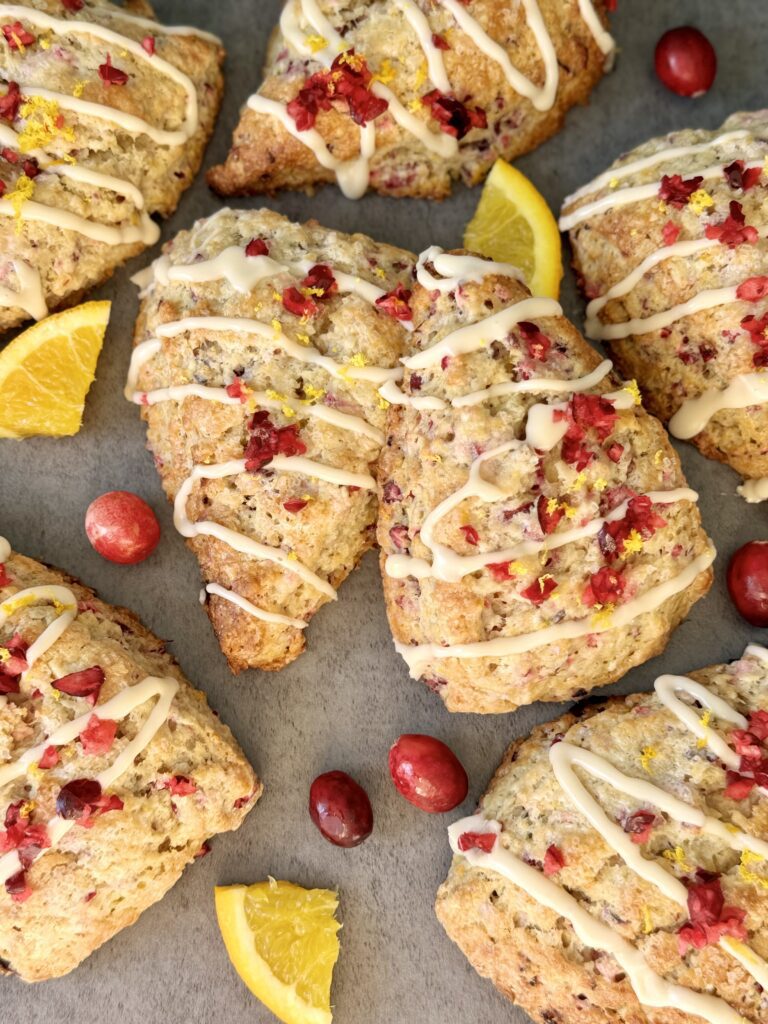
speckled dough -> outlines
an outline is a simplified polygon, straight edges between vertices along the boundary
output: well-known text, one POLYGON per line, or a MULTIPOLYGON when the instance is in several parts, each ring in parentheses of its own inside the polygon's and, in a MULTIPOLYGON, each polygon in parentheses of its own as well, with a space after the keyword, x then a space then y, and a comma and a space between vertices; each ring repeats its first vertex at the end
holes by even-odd
MULTIPOLYGON (((450 193, 452 178, 474 185, 484 178, 497 156, 512 159, 534 148, 559 130, 568 109, 585 101, 603 73, 606 59, 580 14, 578 0, 539 0, 538 4, 559 62, 559 85, 552 109, 541 111, 512 88, 500 66, 481 51, 442 5, 417 0, 417 8, 428 17, 431 32, 441 35, 450 48, 441 52, 454 97, 485 110, 488 127, 470 129, 454 156, 446 157, 429 150, 416 136, 400 127, 387 110, 376 119, 376 148, 371 163, 370 187, 386 195, 442 198, 450 193)), ((431 119, 419 99, 434 87, 428 76, 425 56, 415 33, 400 7, 391 0, 321 0, 319 7, 343 36, 345 44, 366 58, 368 66, 398 96, 404 107, 445 141, 436 121, 431 119)), ((307 190, 334 179, 334 173, 320 166, 311 149, 288 133, 274 117, 244 107, 226 163, 209 171, 208 182, 223 195, 256 194, 286 188, 307 190)), ((510 4, 504 0, 473 0, 470 12, 491 38, 503 47, 513 65, 540 87, 544 82, 544 64, 521 3, 510 4)), ((323 67, 316 59, 297 55, 276 30, 259 94, 284 103, 294 98, 309 76, 323 67)), ((360 152, 360 131, 347 112, 340 108, 320 113, 316 127, 337 159, 350 160, 360 152)), ((596 0, 600 19, 605 20, 605 2, 596 0)), ((314 40, 313 30, 300 20, 305 35, 314 40)), ((299 12, 299 0, 289 1, 299 12)))
MULTIPOLYGON (((633 872, 573 805, 556 780, 549 761, 551 744, 560 739, 595 752, 627 775, 647 781, 751 835, 768 840, 768 803, 761 794, 736 803, 725 795, 724 765, 650 693, 592 703, 536 729, 531 737, 511 745, 479 805, 482 815, 502 822, 501 845, 539 870, 550 845, 558 846, 566 865, 551 878, 598 920, 609 925, 640 950, 650 967, 669 981, 723 999, 752 1024, 762 1024, 768 1017, 768 1000, 754 979, 717 945, 679 955, 676 931, 687 922, 687 911, 633 872), (651 745, 652 756, 644 769, 642 753, 651 745)), ((502 994, 522 1007, 535 1021, 550 1024, 702 1024, 702 1018, 678 1010, 641 1007, 625 974, 609 953, 583 945, 568 920, 535 901, 526 891, 494 871, 472 866, 459 854, 438 894, 436 908, 441 924, 480 974, 491 979, 502 994)), ((697 867, 720 875, 727 905, 746 909, 747 944, 762 958, 768 958, 768 875, 762 862, 742 867, 740 855, 697 829, 680 825, 665 815, 658 815, 649 840, 642 845, 643 854, 683 880, 697 867)), ((768 708, 766 664, 747 654, 742 660, 692 673, 693 677, 745 715, 768 708)), ((579 770, 579 777, 612 821, 624 822, 629 814, 646 806, 579 770)), ((726 736, 730 727, 713 719, 712 726, 726 736)))
MULTIPOLYGON (((388 613, 395 640, 402 644, 457 645, 531 633, 565 620, 590 619, 599 609, 584 602, 591 576, 607 564, 597 535, 514 560, 507 577, 487 566, 454 582, 433 578, 391 578, 385 570, 387 556, 395 554, 431 558, 419 535, 427 514, 466 482, 472 462, 482 452, 524 435, 529 411, 535 403, 565 403, 573 396, 530 392, 489 399, 473 406, 430 411, 398 406, 389 410, 388 441, 378 467, 381 500, 378 532, 388 613), (541 605, 525 599, 520 591, 553 577, 558 587, 541 605)), ((601 444, 590 429, 585 442, 593 456, 583 472, 563 460, 561 443, 543 455, 526 446, 484 464, 482 476, 507 491, 506 500, 466 499, 439 521, 434 538, 462 556, 497 551, 527 540, 546 540, 539 514, 540 500, 552 505, 560 520, 552 536, 607 514, 634 495, 686 486, 680 463, 659 422, 638 406, 619 411, 612 431, 601 444)), ((527 653, 504 656, 427 658, 416 673, 455 711, 506 712, 537 700, 564 700, 618 679, 634 666, 661 652, 671 633, 712 583, 708 569, 653 611, 643 613, 626 626, 537 647, 527 653)), ((546 360, 533 359, 517 327, 502 340, 468 355, 452 356, 406 377, 403 390, 410 395, 452 398, 505 382, 545 376, 570 380, 592 372, 600 360, 565 317, 551 316, 533 319, 551 343, 546 360)), ((677 575, 709 546, 696 505, 686 500, 653 508, 667 522, 633 552, 611 563, 625 579, 624 602, 677 575)), ((418 286, 414 294, 413 352, 429 349, 452 331, 477 322, 527 297, 525 286, 508 277, 492 275, 442 296, 418 286)), ((621 385, 610 374, 590 392, 610 392, 621 385)))
MULTIPOLYGON (((10 82, 19 83, 24 114, 25 89, 39 88, 141 118, 154 127, 177 132, 185 123, 185 94, 183 88, 151 63, 162 58, 191 78, 197 95, 198 123, 183 145, 161 144, 142 132, 131 132, 100 115, 75 111, 57 103, 47 112, 59 120, 54 130, 27 136, 29 118, 0 119, 0 128, 21 133, 21 161, 15 149, 0 148, 0 179, 8 197, 15 189, 28 153, 43 149, 42 172, 34 180, 33 202, 78 215, 97 224, 136 229, 141 220, 136 198, 45 170, 46 165, 66 165, 115 177, 136 187, 143 194, 145 214, 169 216, 197 171, 218 110, 223 89, 221 66, 225 52, 216 41, 193 34, 167 34, 113 13, 124 9, 102 0, 87 0, 78 12, 69 12, 59 0, 22 0, 21 6, 47 13, 57 19, 96 23, 138 43, 153 34, 156 57, 144 60, 102 39, 79 32, 54 32, 20 21, 37 39, 22 50, 12 49, 0 34, 0 93, 5 94, 10 82), (130 75, 126 85, 106 85, 97 72, 109 53, 114 66, 130 75)), ((0 287, 11 293, 0 302, 0 331, 16 326, 34 314, 12 304, 13 293, 22 290, 16 262, 26 264, 38 278, 49 310, 78 301, 85 291, 109 277, 116 267, 145 248, 145 241, 109 242, 95 240, 76 230, 25 218, 23 201, 18 216, 0 216, 0 287)), ((18 17, 5 14, 0 4, 0 27, 12 24, 18 17)), ((31 113, 32 122, 39 120, 40 111, 31 113)))
MULTIPOLYGON (((761 319, 768 308, 764 299, 756 302, 733 301, 679 318, 662 329, 630 334, 626 339, 607 342, 621 371, 638 379, 651 410, 667 422, 684 403, 709 389, 725 389, 737 375, 752 373, 761 366, 765 353, 740 324, 749 314, 761 319)), ((740 203, 747 224, 762 230, 766 224, 766 173, 748 190, 731 187, 724 173, 702 183, 704 205, 677 209, 660 200, 658 195, 592 215, 570 230, 575 265, 588 299, 600 296, 625 277, 647 257, 665 245, 663 230, 668 222, 680 229, 678 242, 705 238, 706 228, 725 222, 732 202, 740 203)), ((648 271, 626 295, 609 300, 598 316, 603 325, 620 324, 632 318, 646 318, 684 302, 703 291, 738 285, 747 279, 768 274, 768 241, 764 236, 754 244, 716 245, 693 255, 666 259, 648 271)), ((664 174, 691 179, 704 168, 720 164, 727 167, 736 159, 759 165, 768 154, 768 111, 734 114, 717 131, 687 130, 652 140, 618 159, 612 169, 674 146, 705 145, 700 153, 666 160, 600 188, 565 205, 564 214, 574 213, 580 206, 624 188, 660 181, 664 174), (747 129, 746 138, 720 145, 705 146, 722 133, 747 129)), ((691 440, 706 456, 727 463, 746 478, 768 476, 768 406, 759 404, 743 409, 723 409, 691 440)))
MULTIPOLYGON (((209 708, 203 694, 190 686, 160 641, 128 611, 104 604, 94 593, 63 574, 16 553, 4 565, 10 582, 0 588, 0 600, 11 598, 19 589, 50 584, 67 586, 77 597, 79 614, 63 634, 34 665, 21 684, 21 693, 0 701, 0 766, 18 758, 64 723, 89 711, 87 700, 58 693, 50 682, 70 673, 99 664, 106 676, 94 712, 107 700, 150 675, 174 677, 180 684, 167 720, 129 770, 108 789, 124 802, 124 810, 102 814, 88 830, 77 825, 26 870, 31 896, 16 904, 0 885, 0 962, 29 982, 64 975, 164 895, 200 851, 205 840, 216 833, 237 829, 263 789, 232 735, 209 708), (176 774, 193 780, 197 793, 172 798, 166 783, 176 774)), ((119 723, 114 749, 105 755, 85 755, 78 741, 59 748, 60 763, 0 786, 0 816, 16 801, 33 801, 32 822, 44 824, 54 816, 57 790, 71 780, 96 777, 140 730, 154 701, 140 705, 119 723)), ((0 647, 16 633, 31 644, 57 616, 53 604, 41 602, 16 610, 0 629, 0 647)))
MULTIPOLYGON (((138 379, 141 391, 189 382, 222 387, 239 380, 250 388, 279 395, 284 407, 269 410, 275 427, 297 425, 309 459, 359 474, 370 474, 375 468, 381 442, 312 417, 306 410, 314 403, 363 419, 379 431, 384 431, 386 414, 375 384, 349 377, 337 378, 321 367, 297 361, 281 348, 278 330, 270 340, 232 331, 200 329, 164 339, 161 352, 146 364, 138 379)), ((376 490, 354 489, 299 474, 276 472, 267 465, 262 471, 198 483, 187 505, 190 520, 213 520, 290 555, 337 588, 375 540, 376 490), (291 500, 307 501, 298 513, 284 508, 291 500)), ((320 312, 306 321, 284 309, 281 291, 302 281, 288 271, 262 279, 249 293, 238 292, 225 280, 196 284, 156 284, 142 304, 135 341, 149 339, 162 323, 190 316, 251 317, 305 341, 343 365, 396 368, 405 343, 404 326, 356 294, 341 291, 320 302, 320 312)), ((299 225, 269 211, 223 211, 176 237, 164 250, 173 265, 213 258, 230 246, 244 247, 254 237, 266 240, 271 257, 284 265, 303 260, 326 264, 387 290, 410 280, 414 256, 361 235, 347 235, 312 224, 299 225)), ((141 411, 148 424, 148 442, 169 497, 173 499, 194 465, 243 458, 253 403, 232 406, 187 396, 182 402, 163 402, 141 411)), ((329 597, 285 566, 239 553, 218 539, 200 535, 189 542, 200 562, 205 582, 216 582, 265 610, 307 622, 329 597)), ((279 669, 299 655, 306 645, 302 631, 294 626, 263 622, 219 596, 209 596, 206 608, 233 672, 248 668, 279 669)))

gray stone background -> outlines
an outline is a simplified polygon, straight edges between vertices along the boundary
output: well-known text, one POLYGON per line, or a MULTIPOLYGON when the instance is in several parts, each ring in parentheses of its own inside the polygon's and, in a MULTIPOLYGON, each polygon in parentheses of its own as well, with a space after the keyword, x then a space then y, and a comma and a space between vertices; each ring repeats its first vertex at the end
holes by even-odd
MULTIPOLYGON (((325 607, 308 629, 309 652, 280 674, 246 673, 233 680, 198 603, 199 580, 196 562, 176 532, 148 453, 137 411, 121 397, 138 299, 128 277, 152 258, 145 254, 94 296, 113 299, 112 320, 80 435, 67 440, 0 441, 0 530, 19 550, 67 569, 98 589, 103 599, 130 606, 158 633, 237 736, 266 783, 266 792, 239 832, 213 841, 213 854, 194 864, 168 896, 66 978, 29 988, 16 979, 0 979, 0 1019, 9 1024, 44 1024, 72 1019, 84 1024, 267 1024, 274 1019, 248 992, 228 963, 212 908, 214 884, 262 880, 269 874, 309 886, 339 887, 342 949, 333 988, 336 1024, 523 1024, 527 1019, 475 974, 441 930, 432 911, 433 897, 450 861, 445 828, 457 816, 472 809, 509 741, 559 711, 543 705, 495 718, 449 715, 438 699, 413 681, 391 647, 374 554, 341 589, 339 603, 325 607), (451 744, 471 777, 469 799, 454 815, 427 816, 400 799, 386 772, 388 746, 403 731, 429 731, 451 744), (83 528, 84 511, 93 497, 116 487, 134 490, 154 505, 164 536, 156 554, 142 566, 122 567, 103 562, 88 545, 83 528), (316 774, 334 767, 349 770, 367 789, 374 805, 375 831, 361 848, 344 852, 324 842, 305 812, 309 784, 316 774)), ((621 0, 612 24, 620 49, 615 71, 595 90, 590 107, 570 112, 564 131, 518 163, 556 210, 567 193, 600 171, 618 154, 652 135, 687 126, 715 127, 734 110, 758 108, 765 100, 765 54, 768 50, 768 8, 764 0, 621 0), (664 29, 689 22, 700 26, 717 46, 721 71, 710 94, 696 101, 677 98, 657 84, 652 67, 653 47, 664 29)), ((714 588, 675 635, 664 656, 631 672, 613 691, 647 690, 661 671, 681 672, 739 655, 748 639, 765 639, 738 619, 725 592, 724 571, 730 552, 749 539, 765 536, 766 508, 747 506, 735 495, 736 475, 679 444, 690 485, 700 490, 703 517, 720 550, 714 588)), ((328 187, 313 198, 289 193, 238 205, 268 205, 293 218, 313 217, 344 231, 362 230, 383 241, 419 250, 431 243, 456 247, 480 194, 460 187, 446 203, 367 197, 353 204, 328 187)), ((278 16, 281 0, 157 0, 160 18, 209 28, 223 37, 228 52, 226 100, 204 166, 223 160, 240 105, 257 85, 267 38, 278 16)), ((201 177, 162 231, 164 239, 220 207, 201 177)), ((564 283, 564 310, 581 326, 584 310, 569 272, 564 283)))

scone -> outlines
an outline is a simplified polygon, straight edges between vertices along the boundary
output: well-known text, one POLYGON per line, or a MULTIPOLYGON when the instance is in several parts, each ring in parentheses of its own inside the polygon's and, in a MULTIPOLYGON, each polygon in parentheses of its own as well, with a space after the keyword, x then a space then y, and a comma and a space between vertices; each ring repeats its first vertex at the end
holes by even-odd
POLYGON ((394 639, 414 678, 422 678, 454 712, 505 712, 537 700, 564 700, 610 682, 663 649, 670 634, 710 585, 714 552, 701 526, 696 493, 687 488, 679 461, 658 421, 642 409, 634 382, 622 386, 551 300, 531 297, 514 268, 432 248, 420 256, 412 305, 416 325, 401 391, 393 384, 382 391, 392 404, 379 470, 380 510, 378 530, 386 602, 394 639))
POLYGON ((202 693, 192 688, 162 645, 128 610, 108 606, 70 577, 14 552, 0 539, 0 966, 32 982, 64 975, 164 895, 215 833, 237 829, 263 788, 228 729, 210 709, 202 693))
POLYGON ((768 1016, 768 807, 765 799, 768 759, 768 650, 752 644, 741 660, 681 676, 661 676, 652 692, 593 703, 542 727, 509 748, 476 813, 448 829, 454 860, 436 903, 438 919, 478 972, 538 1021, 561 1024, 764 1024, 768 1016))
POLYGON ((386 195, 442 198, 450 192, 452 178, 471 184, 481 181, 499 155, 511 159, 536 147, 560 129, 567 110, 585 101, 613 58, 614 43, 604 26, 607 0, 524 0, 513 5, 502 0, 344 0, 287 0, 269 50, 262 85, 244 106, 227 162, 209 171, 209 184, 223 195, 264 193, 283 188, 308 190, 335 179, 347 197, 358 198, 369 187, 386 195))
POLYGON ((169 215, 197 172, 221 100, 223 48, 217 38, 193 28, 169 28, 103 0, 37 0, 0 7, 0 332, 78 299, 84 291, 102 282, 122 263, 159 239, 159 230, 151 215, 169 215))
POLYGON ((718 131, 690 130, 655 139, 616 160, 612 167, 565 201, 560 226, 570 232, 575 264, 588 299, 586 335, 608 344, 622 372, 636 377, 652 411, 666 421, 673 436, 691 441, 707 456, 727 463, 746 478, 768 477, 768 258, 765 161, 768 154, 768 110, 732 115, 718 131))
POLYGON ((168 496, 175 502, 175 524, 199 559, 205 583, 204 604, 233 672, 248 668, 280 669, 304 650, 304 629, 313 614, 336 595, 336 590, 374 541, 377 500, 373 473, 384 437, 386 403, 377 392, 378 385, 401 375, 400 360, 411 316, 407 300, 414 256, 359 235, 347 235, 312 224, 298 225, 270 211, 222 211, 177 236, 148 272, 126 396, 140 404, 148 426, 148 441, 168 496))

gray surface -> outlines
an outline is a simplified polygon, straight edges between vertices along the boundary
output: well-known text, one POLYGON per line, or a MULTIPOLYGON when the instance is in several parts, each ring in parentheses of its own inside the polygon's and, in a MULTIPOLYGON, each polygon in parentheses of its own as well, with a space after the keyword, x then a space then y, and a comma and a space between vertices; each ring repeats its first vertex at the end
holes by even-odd
MULTIPOLYGON (((338 604, 324 608, 308 629, 309 652, 279 675, 250 672, 232 680, 199 604, 197 563, 176 534, 144 441, 137 411, 121 398, 137 301, 128 275, 149 260, 143 256, 99 294, 114 299, 112 321, 80 435, 73 439, 0 442, 0 530, 22 551, 67 569, 95 587, 106 600, 128 605, 164 638, 190 678, 206 690, 224 720, 230 723, 266 783, 265 795, 237 834, 213 841, 213 854, 194 865, 170 894, 67 978, 31 988, 14 979, 0 982, 3 1022, 29 1024, 75 1019, 81 1024, 263 1024, 274 1020, 247 992, 228 963, 215 923, 212 894, 214 884, 262 880, 268 873, 307 885, 337 886, 341 892, 342 950, 333 985, 337 1024, 498 1024, 527 1021, 479 978, 441 931, 432 911, 433 897, 450 861, 444 828, 456 815, 426 816, 397 796, 385 768, 388 747, 402 731, 430 731, 449 743, 464 762, 471 780, 468 813, 510 740, 558 712, 543 704, 512 715, 484 718, 448 714, 438 699, 410 679, 390 643, 374 556, 342 587, 338 604), (164 532, 158 553, 138 568, 106 564, 90 549, 83 531, 83 514, 91 498, 114 487, 135 490, 156 507, 164 532), (305 808, 310 779, 331 767, 349 770, 368 790, 375 810, 375 834, 358 850, 342 851, 328 845, 313 828, 305 808)), ((571 113, 564 132, 519 163, 554 205, 623 150, 654 134, 685 126, 716 126, 730 111, 757 107, 764 92, 768 22, 762 1, 621 0, 613 26, 622 50, 615 73, 596 90, 591 107, 571 113), (711 95, 694 102, 677 99, 656 84, 651 66, 654 43, 665 28, 694 21, 718 46, 721 71, 711 95)), ((631 672, 614 691, 646 690, 660 670, 683 671, 739 655, 749 637, 761 638, 737 618, 724 591, 724 568, 730 552, 746 540, 765 535, 765 508, 749 508, 735 496, 735 474, 679 446, 690 483, 701 491, 704 520, 720 549, 714 589, 678 631, 663 657, 631 672)), ((294 218, 316 217, 327 224, 418 250, 431 243, 456 246, 480 192, 461 190, 442 204, 370 197, 352 204, 327 187, 314 198, 284 193, 266 204, 294 218)), ((279 0, 158 0, 160 17, 210 27, 223 36, 229 53, 227 98, 205 166, 224 157, 239 104, 257 80, 267 36, 278 15, 279 0)), ((200 179, 162 232, 165 238, 221 205, 200 179)), ((569 275, 564 291, 565 310, 580 324, 583 310, 569 275)))

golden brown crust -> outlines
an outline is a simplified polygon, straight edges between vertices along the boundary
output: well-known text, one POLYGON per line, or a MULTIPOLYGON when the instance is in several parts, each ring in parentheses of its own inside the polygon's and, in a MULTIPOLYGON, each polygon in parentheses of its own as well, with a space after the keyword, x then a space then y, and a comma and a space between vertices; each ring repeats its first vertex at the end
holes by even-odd
MULTIPOLYGON (((536 147, 560 129, 566 112, 574 105, 584 103, 604 72, 605 58, 579 13, 578 0, 540 0, 539 6, 558 58, 560 79, 555 101, 550 110, 538 111, 529 100, 513 90, 499 64, 488 58, 440 5, 418 3, 433 32, 442 36, 450 48, 441 52, 454 96, 486 111, 488 128, 473 128, 462 141, 457 155, 446 158, 427 149, 417 137, 401 128, 387 111, 376 120, 376 152, 371 161, 370 187, 383 194, 439 199, 449 195, 452 178, 474 185, 483 179, 498 155, 510 160, 536 147)), ((316 186, 334 180, 334 173, 322 167, 309 147, 293 137, 274 117, 256 112, 244 106, 226 163, 208 171, 208 182, 223 195, 270 193, 283 188, 311 190, 316 186)), ((427 76, 423 50, 400 7, 379 0, 349 0, 336 11, 324 11, 344 34, 344 43, 366 58, 368 66, 418 119, 437 132, 439 123, 429 119, 419 99, 433 88, 427 76)), ((545 82, 542 61, 522 5, 511 5, 501 0, 474 0, 471 13, 489 35, 505 48, 513 65, 538 86, 545 82)), ((285 103, 294 98, 309 75, 323 68, 317 60, 297 58, 281 34, 270 46, 260 95, 285 103)), ((346 111, 333 110, 321 113, 315 126, 337 159, 349 160, 359 153, 359 130, 346 111)), ((596 0, 600 18, 605 22, 605 2, 596 0)), ((305 27, 305 35, 315 38, 311 27, 305 27)))
MULTIPOLYGON (((199 125, 183 145, 158 143, 144 133, 130 133, 106 118, 70 109, 64 98, 73 98, 141 118, 155 127, 176 131, 184 125, 186 96, 183 88, 151 63, 97 37, 51 32, 30 22, 26 27, 36 39, 21 52, 3 44, 0 79, 19 84, 22 100, 19 118, 0 120, 5 132, 20 133, 18 145, 2 149, 7 153, 21 148, 22 160, 36 154, 43 171, 33 180, 31 194, 19 205, 20 217, 0 216, 0 283, 13 294, 22 291, 17 264, 24 264, 38 275, 48 309, 71 305, 83 292, 107 279, 124 261, 140 253, 151 239, 124 241, 92 238, 78 230, 24 217, 26 201, 71 213, 99 225, 137 229, 142 213, 135 198, 58 173, 44 171, 47 164, 100 173, 134 185, 142 193, 144 215, 169 215, 197 173, 223 94, 222 62, 225 54, 220 45, 200 36, 154 33, 155 55, 186 74, 196 87, 199 125), (109 50, 114 65, 129 75, 126 85, 105 85, 98 72, 109 50), (45 107, 29 107, 26 89, 42 88, 63 98, 45 107), (38 122, 48 116, 58 123, 54 130, 38 131, 38 122)), ((145 25, 108 13, 124 10, 104 0, 94 0, 75 13, 67 12, 57 0, 28 0, 23 5, 62 20, 90 21, 140 43, 151 34, 145 25)), ((40 312, 12 305, 10 295, 0 305, 0 333, 40 312)), ((8 195, 17 188, 23 165, 0 156, 0 177, 8 195)))
MULTIPOLYGON (((469 469, 477 454, 524 435, 527 417, 533 404, 565 402, 572 396, 529 392, 494 398, 469 407, 421 411, 410 407, 390 409, 387 444, 379 462, 380 508, 378 531, 388 614, 395 640, 406 647, 419 644, 458 645, 533 632, 566 619, 588 619, 600 610, 585 604, 592 575, 609 566, 619 571, 624 581, 623 602, 675 577, 709 546, 696 505, 686 500, 653 508, 667 524, 636 544, 634 554, 608 561, 598 535, 514 559, 506 578, 498 566, 485 567, 454 582, 434 578, 392 577, 383 569, 388 556, 407 554, 432 561, 420 535, 426 516, 467 481, 469 469), (536 606, 521 592, 550 577, 558 584, 551 598, 536 606)), ((619 411, 612 429, 602 442, 589 430, 585 442, 591 455, 585 468, 564 460, 562 444, 542 455, 526 447, 487 464, 483 478, 501 484, 506 499, 486 502, 469 497, 440 520, 433 537, 461 556, 500 551, 525 541, 557 540, 557 533, 606 515, 634 495, 686 487, 680 463, 659 422, 639 407, 619 411), (554 534, 544 533, 543 516, 549 507, 559 518, 554 534)), ((630 668, 660 653, 672 632, 711 584, 712 571, 706 570, 654 611, 641 614, 627 626, 538 647, 525 654, 501 656, 427 658, 413 669, 441 696, 449 710, 498 713, 538 700, 563 700, 616 680, 630 668)), ((531 358, 523 335, 514 328, 504 342, 406 376, 403 389, 410 395, 451 398, 504 382, 544 376, 570 380, 592 372, 600 360, 572 325, 561 316, 532 317, 551 344, 545 361, 531 358)), ((477 322, 527 297, 526 288, 510 278, 489 275, 479 284, 463 284, 459 290, 440 297, 418 286, 414 294, 413 352, 429 348, 452 331, 477 322)), ((607 393, 618 387, 616 379, 608 376, 590 392, 607 393)))
MULTIPOLYGON (((369 477, 378 459, 386 415, 374 383, 348 376, 353 367, 396 367, 404 345, 404 326, 362 297, 344 289, 318 302, 318 312, 307 320, 287 311, 280 299, 284 288, 300 286, 304 274, 277 267, 246 291, 235 290, 226 279, 190 284, 176 281, 155 284, 143 301, 136 330, 137 344, 153 336, 160 324, 192 316, 218 316, 255 319, 268 328, 267 338, 216 329, 188 332, 163 340, 162 350, 146 364, 137 381, 142 392, 190 382, 220 388, 241 381, 247 390, 272 396, 267 410, 275 428, 296 428, 309 460, 369 477), (297 359, 282 348, 275 324, 285 338, 298 338, 336 361, 343 375, 335 378, 323 367, 297 359), (312 407, 356 417, 357 427, 374 428, 373 436, 312 416, 312 407)), ((375 490, 341 485, 298 473, 276 472, 266 464, 262 472, 249 472, 196 484, 187 504, 189 519, 216 522, 288 555, 337 588, 373 543, 377 501, 375 490), (306 503, 297 510, 290 507, 295 501, 306 503)), ((232 246, 241 252, 253 237, 266 241, 270 257, 284 268, 304 262, 324 264, 385 291, 410 280, 413 255, 359 235, 347 235, 310 223, 301 226, 269 211, 224 210, 177 236, 166 248, 167 264, 188 264, 214 258, 232 246)), ((250 436, 248 424, 263 397, 232 405, 188 396, 182 401, 164 401, 142 411, 148 425, 148 441, 170 500, 196 465, 241 459, 250 436)), ((216 583, 267 612, 306 622, 330 598, 283 564, 243 554, 214 536, 198 536, 190 540, 206 583, 216 583)), ((306 642, 298 626, 263 622, 221 596, 209 595, 206 608, 232 671, 282 668, 301 653, 306 642)))
MULTIPOLYGON (((740 324, 747 315, 764 316, 765 302, 735 301, 681 317, 662 328, 607 342, 621 372, 638 380, 651 410, 667 423, 686 401, 708 390, 725 388, 737 375, 752 373, 761 367, 765 351, 740 324)), ((648 256, 665 246, 665 224, 679 229, 678 242, 705 238, 707 228, 722 224, 731 212, 731 203, 738 202, 747 225, 760 229, 764 223, 765 174, 747 190, 733 188, 724 174, 702 182, 702 204, 688 204, 679 209, 660 200, 659 195, 593 215, 570 230, 575 266, 589 298, 601 295, 622 280, 648 256)), ((768 273, 768 242, 764 239, 731 247, 719 243, 696 254, 669 258, 649 269, 627 294, 609 301, 598 316, 604 325, 620 324, 632 318, 644 319, 689 300, 701 292, 733 286, 768 273)), ((704 145, 702 152, 662 162, 620 180, 621 188, 660 182, 662 175, 678 174, 689 181, 703 168, 721 163, 724 168, 738 159, 758 165, 768 153, 768 111, 732 115, 717 131, 688 130, 652 140, 620 158, 611 166, 617 170, 627 163, 674 146, 704 145), (725 132, 747 130, 747 137, 718 146, 705 146, 725 132)), ((722 409, 692 441, 706 456, 726 463, 746 477, 768 476, 768 406, 757 404, 747 409, 722 409)), ((610 193, 610 184, 564 206, 566 215, 610 193)))
MULTIPOLYGON (((237 829, 263 789, 232 735, 208 707, 204 695, 189 684, 160 641, 131 612, 104 604, 93 592, 62 573, 14 553, 4 566, 10 582, 0 588, 0 600, 6 600, 27 587, 56 584, 71 589, 80 609, 74 621, 23 677, 19 691, 0 705, 0 765, 15 761, 29 748, 44 741, 58 726, 89 711, 87 700, 59 693, 50 684, 65 675, 98 665, 106 675, 94 711, 118 693, 150 676, 172 677, 180 684, 166 721, 133 764, 107 791, 123 800, 123 809, 102 814, 89 829, 76 825, 27 869, 26 878, 32 894, 23 902, 14 902, 0 886, 0 959, 28 982, 62 976, 165 894, 212 834, 237 829), (167 785, 176 775, 189 779, 196 788, 193 794, 173 797, 167 785)), ((44 825, 54 817, 57 794, 62 786, 76 779, 97 777, 137 733, 154 703, 149 701, 120 721, 112 748, 104 755, 85 754, 79 740, 59 748, 59 764, 45 770, 37 768, 0 787, 0 816, 17 801, 29 802, 32 823, 44 825)), ((14 634, 30 645, 57 616, 53 605, 38 601, 12 612, 0 629, 0 646, 8 644, 14 634)))
MULTIPOLYGON (((750 976, 724 951, 715 945, 679 956, 676 932, 687 921, 687 912, 631 871, 574 807, 552 774, 548 749, 559 738, 594 751, 626 774, 648 781, 754 836, 768 838, 768 806, 760 795, 737 803, 724 795, 725 773, 722 764, 649 693, 600 702, 535 729, 530 737, 512 743, 480 803, 482 813, 503 823, 502 844, 516 856, 540 865, 550 844, 559 847, 566 866, 552 877, 602 922, 610 924, 640 949, 651 967, 670 981, 723 998, 754 1024, 766 1020, 768 1000, 750 976), (643 763, 642 753, 651 745, 651 756, 643 763)), ((554 1024, 700 1024, 701 1018, 672 1009, 642 1007, 623 971, 609 953, 583 945, 567 919, 542 906, 504 876, 469 864, 457 855, 436 899, 437 918, 478 972, 538 1021, 554 1024)), ((650 839, 642 845, 644 854, 683 879, 697 867, 719 874, 728 905, 745 908, 749 945, 763 958, 768 957, 768 939, 763 925, 768 907, 763 864, 743 870, 738 853, 698 831, 658 814, 650 839)), ((747 654, 741 661, 692 673, 691 677, 714 691, 745 715, 766 708, 766 664, 747 654)), ((584 775, 590 791, 612 820, 623 821, 641 805, 603 783, 584 775)))

